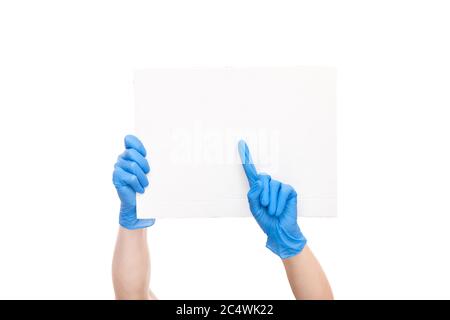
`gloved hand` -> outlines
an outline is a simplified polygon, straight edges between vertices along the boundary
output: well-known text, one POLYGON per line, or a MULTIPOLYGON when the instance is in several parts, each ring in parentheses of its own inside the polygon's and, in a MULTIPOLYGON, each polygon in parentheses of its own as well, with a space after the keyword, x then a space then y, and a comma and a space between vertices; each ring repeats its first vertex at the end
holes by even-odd
POLYGON ((113 183, 116 188, 119 197, 121 201, 119 220, 120 225, 125 228, 131 230, 149 227, 153 225, 155 221, 154 219, 137 219, 136 214, 136 192, 142 194, 149 183, 146 174, 151 170, 146 159, 146 152, 145 148, 141 142, 137 137, 131 135, 127 135, 124 140, 126 149, 119 157, 114 167, 113 178, 113 183))
POLYGON ((238 147, 243 167, 249 183, 250 189, 247 195, 251 212, 259 225, 267 236, 267 240, 266 247, 283 259, 291 257, 301 252, 306 244, 307 240, 303 235, 297 223, 297 194, 293 187, 273 179, 269 175, 263 174, 258 174, 252 160, 249 149, 246 143, 241 140, 238 147))

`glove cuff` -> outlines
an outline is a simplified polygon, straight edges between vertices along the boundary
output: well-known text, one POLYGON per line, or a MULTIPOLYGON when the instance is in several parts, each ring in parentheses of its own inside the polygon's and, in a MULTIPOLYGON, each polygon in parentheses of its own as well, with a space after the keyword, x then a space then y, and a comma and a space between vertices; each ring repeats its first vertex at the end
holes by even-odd
POLYGON ((266 247, 282 259, 286 259, 294 256, 300 253, 303 249, 307 243, 307 241, 297 226, 295 234, 289 234, 284 230, 280 228, 275 234, 267 237, 266 247))
POLYGON ((135 211, 131 213, 127 213, 121 212, 119 216, 119 224, 123 227, 127 229, 132 230, 146 228, 151 226, 155 223, 155 219, 137 219, 136 216, 136 211, 135 211))
POLYGON ((138 219, 133 222, 128 222, 130 221, 125 222, 121 220, 119 220, 119 224, 123 227, 129 230, 133 230, 145 228, 149 227, 153 225, 155 221, 154 219, 138 219))

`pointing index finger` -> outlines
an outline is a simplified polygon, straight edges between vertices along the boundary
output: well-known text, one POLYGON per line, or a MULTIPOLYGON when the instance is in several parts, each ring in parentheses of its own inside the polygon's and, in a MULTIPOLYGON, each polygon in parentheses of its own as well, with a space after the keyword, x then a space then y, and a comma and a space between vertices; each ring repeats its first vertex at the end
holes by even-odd
POLYGON ((258 175, 255 167, 248 147, 245 141, 241 140, 240 140, 238 144, 238 147, 239 153, 244 171, 246 175, 250 185, 251 187, 258 179, 258 175))

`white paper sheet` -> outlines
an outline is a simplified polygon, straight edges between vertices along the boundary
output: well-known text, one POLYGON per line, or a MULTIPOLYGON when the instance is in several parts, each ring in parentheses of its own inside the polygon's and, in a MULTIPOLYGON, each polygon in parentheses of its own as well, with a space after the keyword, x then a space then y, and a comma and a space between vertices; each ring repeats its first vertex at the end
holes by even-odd
POLYGON ((149 177, 150 186, 137 200, 137 212, 139 218, 190 217, 229 217, 250 215, 246 198, 248 184, 240 163, 236 144, 241 138, 247 141, 257 169, 269 174, 274 178, 294 186, 299 195, 299 215, 311 217, 336 217, 336 78, 335 69, 318 67, 296 67, 292 68, 265 68, 169 69, 151 69, 136 71, 135 76, 135 126, 136 134, 146 146, 151 170, 149 177))

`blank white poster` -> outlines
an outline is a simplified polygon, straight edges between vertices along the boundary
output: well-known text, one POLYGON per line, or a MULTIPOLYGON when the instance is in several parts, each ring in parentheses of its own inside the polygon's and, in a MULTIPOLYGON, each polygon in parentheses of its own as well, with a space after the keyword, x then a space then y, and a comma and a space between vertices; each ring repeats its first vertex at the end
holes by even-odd
POLYGON ((225 217, 250 216, 246 195, 249 187, 241 165, 237 147, 239 139, 243 139, 248 143, 257 171, 267 173, 275 179, 293 186, 299 195, 299 215, 310 217, 336 217, 336 73, 334 68, 314 67, 295 67, 291 68, 244 68, 154 69, 140 70, 135 73, 135 133, 146 147, 151 170, 148 176, 150 184, 144 194, 137 197, 137 212, 139 218, 225 217))

